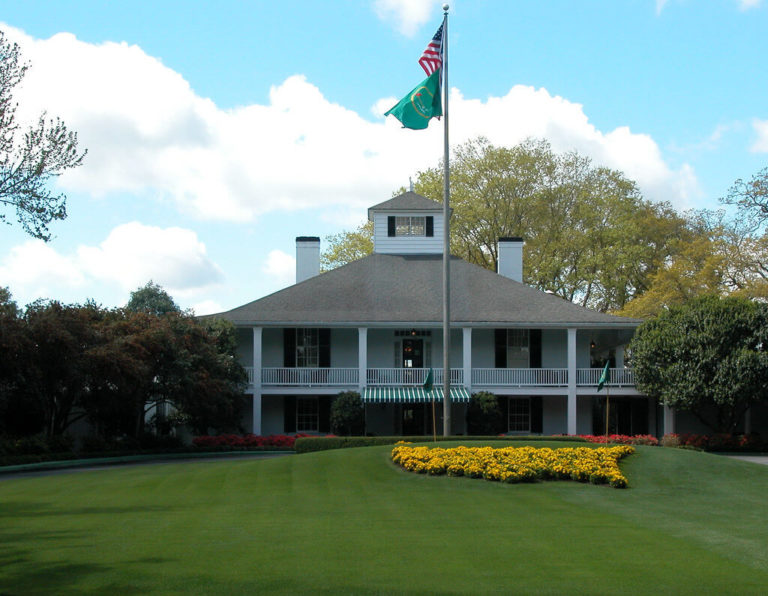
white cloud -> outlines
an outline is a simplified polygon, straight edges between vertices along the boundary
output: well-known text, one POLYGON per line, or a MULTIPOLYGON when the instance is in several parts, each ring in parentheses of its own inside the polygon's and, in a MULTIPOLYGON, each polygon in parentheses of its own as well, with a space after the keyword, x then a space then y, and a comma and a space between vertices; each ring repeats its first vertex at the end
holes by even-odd
POLYGON ((133 222, 116 227, 99 246, 79 246, 72 254, 61 254, 49 245, 37 240, 31 240, 13 248, 0 264, 0 280, 13 288, 14 294, 23 303, 42 297, 70 295, 77 289, 98 284, 112 286, 125 295, 151 279, 162 286, 172 295, 188 296, 223 281, 222 270, 206 255, 206 248, 192 231, 173 227, 162 229, 133 222))
POLYGON ((497 145, 513 145, 528 137, 545 138, 551 143, 554 150, 561 152, 575 150, 592 158, 595 163, 623 171, 629 177, 637 182, 647 198, 655 200, 670 200, 678 207, 687 207, 689 199, 700 193, 692 168, 685 164, 678 170, 671 169, 665 162, 658 146, 649 135, 634 133, 627 127, 620 127, 606 133, 599 131, 590 122, 581 105, 551 94, 546 90, 516 84, 504 97, 490 97, 484 101, 464 98, 458 90, 453 89, 450 99, 451 119, 451 136, 454 142, 462 142, 481 134, 497 145))
POLYGON ((211 314, 218 313, 222 312, 224 309, 221 304, 213 300, 208 299, 194 304, 191 306, 193 312, 198 316, 211 314))
POLYGON ((750 148, 751 151, 757 153, 764 153, 768 152, 768 120, 764 120, 754 119, 752 123, 754 129, 758 137, 750 148))
MULTIPOLYGON (((743 11, 753 8, 759 7, 762 4, 763 0, 735 0, 740 10, 743 11)), ((656 14, 659 15, 667 4, 669 0, 656 0, 656 14)))
POLYGON ((419 28, 430 20, 437 21, 437 17, 443 14, 437 10, 443 4, 443 0, 374 0, 374 10, 379 18, 387 22, 394 22, 399 32, 408 37, 413 36, 419 28))
MULTIPOLYGON (((132 192, 175 201, 179 209, 201 218, 244 222, 269 211, 322 207, 328 209, 359 210, 371 205, 371 197, 389 196, 393 188, 403 185, 418 170, 436 165, 442 154, 441 124, 433 122, 427 131, 405 131, 395 119, 381 116, 397 100, 383 97, 371 109, 377 119, 373 121, 325 98, 320 90, 298 74, 272 87, 267 105, 254 104, 223 111, 209 100, 196 95, 184 78, 138 48, 124 43, 87 44, 66 33, 38 42, 16 30, 5 28, 9 35, 20 42, 25 57, 33 63, 18 99, 29 115, 45 109, 62 116, 89 150, 85 165, 59 180, 65 188, 108 197, 111 192, 132 192)), ((549 138, 556 150, 577 149, 602 164, 621 169, 636 180, 649 198, 669 199, 681 206, 697 188, 691 168, 670 169, 653 139, 623 127, 605 133, 592 126, 582 106, 533 87, 515 86, 504 97, 466 98, 454 88, 451 98, 451 138, 453 145, 482 134, 497 144, 511 145, 529 136, 549 138)), ((397 3, 381 4, 415 22, 430 3, 397 3)))
POLYGON ((3 285, 8 285, 13 289, 14 297, 19 304, 29 303, 38 298, 48 298, 61 297, 59 289, 63 287, 73 289, 82 287, 86 282, 85 274, 72 259, 58 253, 49 245, 40 240, 29 240, 23 244, 13 247, 0 264, 0 277, 3 285))
POLYGON ((132 222, 116 227, 98 247, 81 246, 77 249, 76 262, 93 278, 112 282, 127 290, 136 288, 151 279, 162 286, 171 294, 186 292, 211 285, 224 279, 220 268, 208 258, 204 244, 200 242, 193 231, 174 227, 164 229, 132 222))
POLYGON ((294 257, 280 250, 273 250, 269 252, 261 270, 266 274, 274 278, 276 282, 285 287, 295 282, 296 268, 296 261, 294 257))

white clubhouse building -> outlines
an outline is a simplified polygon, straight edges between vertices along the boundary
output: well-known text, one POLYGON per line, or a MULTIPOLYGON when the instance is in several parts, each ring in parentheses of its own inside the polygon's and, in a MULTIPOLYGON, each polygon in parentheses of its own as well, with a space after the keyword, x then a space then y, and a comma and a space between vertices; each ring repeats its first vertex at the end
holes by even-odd
MULTIPOLYGON (((438 400, 438 433, 442 428, 442 252, 443 206, 411 191, 368 209, 374 228, 374 254, 320 275, 320 239, 315 237, 297 237, 296 285, 216 316, 232 321, 237 328, 239 356, 248 373, 252 408, 244 427, 255 434, 328 433, 331 400, 342 391, 359 391, 366 407, 366 433, 378 435, 419 435, 432 433, 431 399, 438 400), (434 369, 434 390, 429 395, 422 387, 429 369, 434 369)), ((673 414, 636 390, 632 369, 624 366, 624 350, 641 321, 596 312, 522 284, 523 239, 506 237, 498 242, 498 274, 453 257, 451 261, 451 433, 466 434, 465 408, 471 394, 485 390, 499 396, 510 433, 603 434, 606 389, 596 392, 603 363, 610 361, 611 431, 627 434, 658 434, 672 426, 673 414)))

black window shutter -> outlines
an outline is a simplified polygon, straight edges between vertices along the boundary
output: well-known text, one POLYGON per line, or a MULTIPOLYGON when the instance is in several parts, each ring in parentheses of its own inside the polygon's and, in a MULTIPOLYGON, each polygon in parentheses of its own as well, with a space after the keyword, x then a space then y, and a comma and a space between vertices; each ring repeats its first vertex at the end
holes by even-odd
POLYGON ((387 222, 388 224, 388 229, 387 233, 388 237, 393 237, 396 235, 396 231, 395 216, 388 216, 387 222))
POLYGON ((319 399, 319 426, 318 431, 322 433, 330 433, 330 413, 332 396, 322 396, 317 399, 319 399))
POLYGON ((542 368, 542 331, 539 329, 532 329, 529 331, 530 349, 530 368, 542 368))
POLYGON ((541 434, 543 431, 543 417, 542 396, 532 396, 530 399, 531 431, 532 433, 541 434))
POLYGON ((506 346, 507 334, 506 329, 495 329, 495 368, 507 368, 507 359, 506 346))
POLYGON ((296 432, 296 398, 293 396, 286 396, 284 399, 284 432, 289 433, 296 432))
POLYGON ((290 328, 285 328, 283 333, 284 337, 284 367, 296 367, 296 329, 290 328))
POLYGON ((319 367, 331 367, 330 358, 330 329, 324 328, 320 328, 318 333, 319 337, 319 367))
POLYGON ((498 400, 502 416, 501 421, 501 428, 500 432, 505 433, 509 432, 509 396, 498 396, 498 400))
POLYGON ((433 216, 427 216, 426 219, 426 236, 429 237, 433 237, 434 235, 434 220, 433 216))

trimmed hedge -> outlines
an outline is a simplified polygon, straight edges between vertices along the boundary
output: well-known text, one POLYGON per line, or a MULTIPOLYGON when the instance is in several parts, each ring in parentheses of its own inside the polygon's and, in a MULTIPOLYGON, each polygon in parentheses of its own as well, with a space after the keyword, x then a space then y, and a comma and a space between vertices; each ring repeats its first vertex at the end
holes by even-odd
POLYGON ((159 449, 127 450, 115 450, 96 452, 81 452, 47 453, 15 455, 0 455, 0 467, 66 461, 98 459, 145 455, 186 454, 219 453, 234 452, 283 452, 290 451, 290 448, 275 446, 247 447, 225 446, 211 446, 209 447, 186 447, 159 449))
MULTIPOLYGON (((305 437, 297 439, 294 446, 296 453, 306 453, 325 450, 382 445, 391 445, 401 441, 416 443, 422 443, 433 442, 429 436, 354 437, 330 437, 305 437)), ((526 442, 537 441, 552 441, 587 442, 583 438, 568 436, 525 436, 513 435, 491 436, 462 436, 438 437, 438 441, 466 441, 470 442, 495 440, 510 441, 522 441, 526 442)))

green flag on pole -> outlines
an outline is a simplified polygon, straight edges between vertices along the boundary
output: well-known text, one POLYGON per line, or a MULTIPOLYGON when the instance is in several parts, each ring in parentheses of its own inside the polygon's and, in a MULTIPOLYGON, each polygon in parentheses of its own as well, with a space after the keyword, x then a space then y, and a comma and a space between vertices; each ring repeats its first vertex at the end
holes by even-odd
POLYGON ((431 118, 442 115, 442 106, 440 90, 440 78, 442 69, 437 69, 389 110, 384 115, 394 115, 402 124, 404 128, 415 129, 426 129, 431 118))
POLYGON ((597 391, 601 391, 603 387, 610 379, 610 374, 609 370, 610 362, 606 362, 605 366, 598 381, 597 391))
POLYGON ((432 392, 431 391, 433 387, 433 372, 432 368, 430 368, 426 377, 426 379, 423 385, 424 390, 430 392, 432 392))

